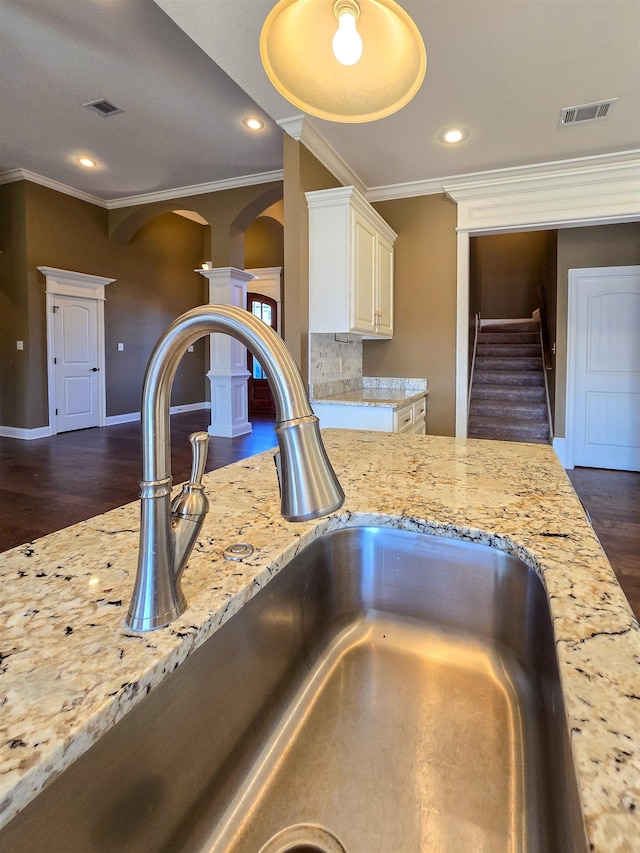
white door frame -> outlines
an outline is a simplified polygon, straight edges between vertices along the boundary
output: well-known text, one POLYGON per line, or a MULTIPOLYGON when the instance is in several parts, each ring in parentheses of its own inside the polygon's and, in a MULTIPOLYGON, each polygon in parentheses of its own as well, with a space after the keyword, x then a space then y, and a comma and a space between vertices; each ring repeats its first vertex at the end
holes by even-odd
POLYGON ((253 279, 247 286, 247 290, 267 296, 275 300, 277 307, 277 325, 276 330, 282 337, 282 275, 283 267, 277 266, 278 267, 257 268, 247 269, 244 271, 254 276, 253 279))
POLYGON ((106 425, 106 393, 104 316, 105 286, 115 281, 114 279, 43 266, 39 266, 38 270, 46 277, 46 318, 48 397, 49 435, 57 435, 54 366, 54 349, 53 304, 57 295, 92 300, 96 303, 98 327, 97 332, 98 342, 98 426, 106 425))
POLYGON ((636 151, 622 154, 505 170, 499 178, 444 184, 445 193, 457 204, 457 321, 456 344, 456 402, 455 435, 463 438, 467 436, 469 272, 470 236, 550 228, 621 223, 640 220, 640 158, 636 151))
POLYGON ((578 301, 577 295, 580 279, 587 276, 591 278, 610 277, 613 272, 618 276, 630 275, 637 276, 640 272, 640 265, 628 266, 572 269, 568 270, 568 288, 567 369, 566 390, 564 466, 568 469, 574 469, 575 421, 576 363, 578 331, 577 327, 578 301))

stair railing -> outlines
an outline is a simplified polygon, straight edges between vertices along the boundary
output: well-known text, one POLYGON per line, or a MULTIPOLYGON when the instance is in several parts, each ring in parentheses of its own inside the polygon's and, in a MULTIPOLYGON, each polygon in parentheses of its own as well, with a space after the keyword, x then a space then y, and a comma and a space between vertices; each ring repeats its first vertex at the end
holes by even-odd
POLYGON ((471 402, 472 391, 476 356, 479 332, 481 324, 481 317, 480 313, 476 312, 475 317, 475 329, 473 350, 472 359, 469 377, 468 392, 468 403, 467 416, 469 417, 471 402))
POLYGON ((548 376, 547 374, 554 369, 551 355, 546 318, 545 299, 544 287, 538 283, 537 289, 538 295, 539 333, 541 346, 543 357, 543 369, 546 404, 550 442, 551 443, 553 439, 553 426, 550 402, 548 376))

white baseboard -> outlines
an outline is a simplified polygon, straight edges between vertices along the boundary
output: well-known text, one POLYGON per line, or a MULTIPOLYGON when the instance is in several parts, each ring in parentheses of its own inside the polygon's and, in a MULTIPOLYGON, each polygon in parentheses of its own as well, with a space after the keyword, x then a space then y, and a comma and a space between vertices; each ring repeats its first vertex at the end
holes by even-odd
MULTIPOLYGON (((29 440, 42 438, 51 436, 51 431, 49 426, 41 427, 33 429, 26 429, 0 425, 0 437, 5 437, 23 440, 29 440)), ((110 416, 105 419, 105 426, 128 423, 140 420, 140 412, 135 412, 114 416, 110 416)), ((170 414, 180 413, 184 412, 211 409, 211 404, 208 400, 203 402, 173 406, 170 409, 170 414)))
POLYGON ((0 426, 0 437, 5 437, 26 440, 30 440, 48 437, 51 435, 49 426, 42 427, 31 429, 27 429, 4 426, 0 426))
POLYGON ((106 417, 105 422, 105 426, 108 426, 121 424, 128 423, 140 420, 140 412, 133 412, 135 413, 122 414, 124 415, 110 416, 106 417))
MULTIPOLYGON (((208 401, 174 406, 170 407, 170 414, 175 414, 184 412, 210 409, 212 404, 208 401)), ((134 412, 125 414, 107 417, 105 424, 107 426, 133 422, 140 420, 140 412, 134 412)))
POLYGON ((182 405, 174 406, 170 408, 170 414, 173 414, 190 411, 205 410, 211 410, 211 403, 208 401, 204 401, 202 402, 182 405))
POLYGON ((568 454, 566 438, 561 438, 555 437, 553 440, 553 448, 557 455, 562 465, 566 469, 571 469, 575 466, 568 464, 568 454))

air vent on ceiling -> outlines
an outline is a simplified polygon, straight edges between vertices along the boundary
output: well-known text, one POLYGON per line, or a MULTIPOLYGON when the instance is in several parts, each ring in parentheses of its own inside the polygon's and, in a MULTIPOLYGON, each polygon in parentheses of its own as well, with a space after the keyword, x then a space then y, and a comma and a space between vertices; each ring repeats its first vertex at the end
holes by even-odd
POLYGON ((100 99, 95 101, 83 104, 83 106, 93 111, 103 117, 115 115, 124 112, 121 109, 104 99, 100 99))
POLYGON ((607 117, 613 104, 617 98, 607 100, 595 103, 580 105, 562 109, 559 123, 559 127, 561 127, 599 120, 603 119, 607 117))

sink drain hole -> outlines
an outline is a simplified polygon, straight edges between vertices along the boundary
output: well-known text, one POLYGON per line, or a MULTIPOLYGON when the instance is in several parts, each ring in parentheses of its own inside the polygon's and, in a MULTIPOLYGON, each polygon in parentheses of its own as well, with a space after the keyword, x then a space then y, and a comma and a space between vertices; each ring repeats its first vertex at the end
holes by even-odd
POLYGON ((346 849, 336 836, 322 826, 311 824, 296 824, 281 830, 264 844, 258 853, 347 853, 346 849))

